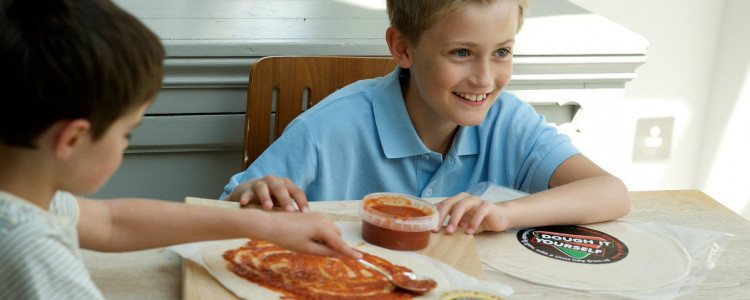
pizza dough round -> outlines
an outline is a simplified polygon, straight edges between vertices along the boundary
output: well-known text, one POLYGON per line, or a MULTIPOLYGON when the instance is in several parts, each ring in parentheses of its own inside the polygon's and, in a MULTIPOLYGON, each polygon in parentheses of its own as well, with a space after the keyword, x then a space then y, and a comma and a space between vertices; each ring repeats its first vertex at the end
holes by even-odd
POLYGON ((551 258, 532 251, 521 243, 517 237, 517 232, 507 232, 475 236, 478 243, 484 244, 480 251, 483 263, 506 274, 539 284, 586 291, 629 291, 654 289, 679 281, 688 274, 691 262, 689 254, 674 238, 657 232, 646 230, 624 222, 610 222, 581 226, 611 235, 625 244, 628 250, 627 256, 617 262, 598 264, 589 264, 572 262, 551 258))
MULTIPOLYGON (((225 287, 239 297, 245 299, 280 299, 281 294, 266 288, 239 276, 234 273, 227 268, 227 262, 222 256, 225 251, 238 248, 246 243, 249 239, 237 239, 233 240, 228 240, 209 249, 205 252, 203 258, 209 272, 214 277, 225 287)), ((402 254, 396 251, 385 249, 367 244, 359 243, 361 244, 350 244, 356 249, 383 258, 394 264, 407 267, 418 273, 425 274, 431 277, 438 283, 438 287, 429 293, 413 299, 436 299, 449 285, 448 280, 444 274, 434 267, 420 260, 415 260, 410 256, 402 254)))

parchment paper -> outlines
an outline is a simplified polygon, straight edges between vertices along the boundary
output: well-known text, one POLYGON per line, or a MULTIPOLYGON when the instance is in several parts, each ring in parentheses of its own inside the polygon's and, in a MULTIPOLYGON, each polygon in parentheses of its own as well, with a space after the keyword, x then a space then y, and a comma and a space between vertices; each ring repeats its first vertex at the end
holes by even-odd
MULTIPOLYGON (((427 256, 408 251, 397 251, 403 255, 408 256, 412 259, 428 264, 436 268, 448 278, 449 286, 444 289, 446 293, 451 291, 460 290, 469 290, 478 291, 502 297, 507 297, 513 293, 513 289, 509 286, 498 282, 487 281, 483 281, 467 275, 446 264, 427 256)), ((210 242, 204 242, 184 244, 173 246, 168 248, 181 256, 185 259, 191 260, 205 268, 207 267, 203 260, 203 253, 225 241, 212 241, 210 242)), ((342 237, 347 241, 353 244, 365 243, 360 234, 361 230, 361 222, 335 222, 342 229, 342 237)), ((389 251, 394 251, 392 250, 383 249, 389 251)))

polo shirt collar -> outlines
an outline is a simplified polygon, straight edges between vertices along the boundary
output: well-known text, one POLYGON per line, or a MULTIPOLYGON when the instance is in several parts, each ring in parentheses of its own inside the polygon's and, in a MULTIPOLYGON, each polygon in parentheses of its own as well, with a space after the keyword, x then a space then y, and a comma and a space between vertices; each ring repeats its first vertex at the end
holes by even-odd
MULTIPOLYGON (((375 124, 383 152, 388 159, 400 158, 432 153, 423 143, 416 132, 406 109, 400 85, 399 78, 403 69, 398 65, 395 70, 379 81, 373 95, 373 109, 375 124)), ((450 152, 454 151, 458 155, 469 155, 478 154, 479 150, 478 130, 476 126, 460 126, 450 152)))
POLYGON ((458 156, 467 155, 475 155, 479 153, 479 139, 478 130, 477 126, 460 126, 456 135, 453 142, 452 148, 456 149, 456 153, 458 156))
POLYGON ((402 69, 398 65, 395 70, 383 78, 378 84, 373 95, 373 110, 376 128, 384 154, 388 158, 400 158, 430 153, 431 152, 422 142, 417 134, 406 109, 404 100, 401 90, 399 79, 402 69))

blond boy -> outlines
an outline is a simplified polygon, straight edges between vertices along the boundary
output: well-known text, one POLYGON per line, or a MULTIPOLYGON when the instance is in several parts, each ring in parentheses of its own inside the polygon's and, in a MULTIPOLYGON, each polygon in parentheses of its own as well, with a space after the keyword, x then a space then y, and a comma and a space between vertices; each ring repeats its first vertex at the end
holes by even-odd
POLYGON ((337 91, 293 121, 282 136, 245 171, 232 177, 222 197, 243 203, 260 203, 269 208, 276 205, 292 209, 294 203, 304 209, 308 201, 358 199, 370 192, 398 192, 424 197, 447 197, 438 207, 442 221, 451 216, 445 230, 450 234, 462 226, 470 234, 486 231, 502 231, 509 228, 564 224, 582 224, 616 219, 628 213, 630 206, 627 190, 622 181, 606 172, 578 151, 567 136, 561 135, 527 104, 503 90, 511 78, 515 37, 522 24, 527 7, 526 0, 387 0, 387 9, 392 25, 386 30, 386 41, 399 66, 394 72, 384 77, 355 83, 337 91), (472 186, 487 181, 533 194, 516 200, 495 204, 465 193, 472 186))

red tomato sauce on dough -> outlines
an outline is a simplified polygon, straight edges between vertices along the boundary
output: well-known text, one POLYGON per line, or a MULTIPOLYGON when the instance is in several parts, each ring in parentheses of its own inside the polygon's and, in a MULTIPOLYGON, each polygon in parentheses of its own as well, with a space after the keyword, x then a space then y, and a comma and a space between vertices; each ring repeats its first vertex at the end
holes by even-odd
MULTIPOLYGON (((252 282, 283 294, 283 299, 347 300, 362 299, 369 300, 382 299, 386 300, 403 299, 411 299, 417 295, 396 288, 381 274, 364 266, 353 259, 343 258, 342 259, 297 253, 266 241, 252 240, 240 248, 226 251, 223 256, 228 261, 227 268, 234 273, 252 282)), ((379 257, 364 253, 364 259, 380 267, 388 272, 412 271, 406 267, 395 265, 379 257)))

